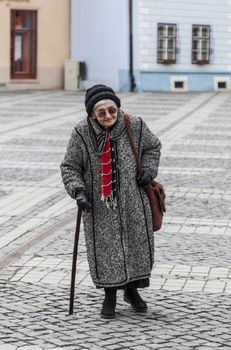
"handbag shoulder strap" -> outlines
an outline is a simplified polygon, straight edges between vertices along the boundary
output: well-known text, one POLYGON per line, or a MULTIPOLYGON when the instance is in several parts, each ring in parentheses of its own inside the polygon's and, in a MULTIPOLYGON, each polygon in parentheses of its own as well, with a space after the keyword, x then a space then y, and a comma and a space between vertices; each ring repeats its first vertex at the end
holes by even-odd
POLYGON ((137 169, 138 172, 142 177, 143 171, 140 158, 138 153, 136 147, 133 136, 132 137, 131 126, 131 122, 130 118, 128 114, 125 114, 124 117, 125 124, 129 140, 131 147, 132 150, 136 161, 137 169))

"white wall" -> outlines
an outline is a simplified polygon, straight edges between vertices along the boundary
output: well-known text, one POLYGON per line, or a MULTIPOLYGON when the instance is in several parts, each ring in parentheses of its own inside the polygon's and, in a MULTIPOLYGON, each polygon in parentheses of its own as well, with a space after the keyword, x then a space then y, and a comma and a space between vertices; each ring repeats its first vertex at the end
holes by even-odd
POLYGON ((84 83, 83 87, 87 88, 96 83, 101 83, 109 85, 118 91, 119 87, 119 72, 122 70, 127 70, 129 65, 129 49, 128 26, 128 0, 72 0, 72 51, 71 55, 73 59, 85 61, 87 65, 87 79, 84 83))
POLYGON ((178 70, 195 71, 227 71, 231 69, 230 58, 231 60, 231 41, 230 37, 231 27, 231 2, 228 0, 179 0, 139 0, 139 37, 140 57, 139 61, 141 70, 149 70, 180 71, 178 70), (177 64, 169 66, 158 64, 156 59, 157 55, 157 23, 161 22, 166 23, 177 23, 179 53, 177 56, 177 64), (211 47, 213 50, 211 57, 211 64, 202 67, 191 64, 191 36, 193 24, 200 24, 211 25, 211 47))

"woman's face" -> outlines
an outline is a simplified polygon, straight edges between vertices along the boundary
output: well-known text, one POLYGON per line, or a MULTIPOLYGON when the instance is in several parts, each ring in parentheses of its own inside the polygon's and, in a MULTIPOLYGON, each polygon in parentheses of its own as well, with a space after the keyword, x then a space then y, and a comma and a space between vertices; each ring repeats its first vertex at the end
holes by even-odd
POLYGON ((94 108, 92 115, 92 118, 97 120, 100 125, 105 129, 107 129, 113 126, 116 122, 118 118, 118 108, 114 102, 112 101, 108 101, 110 102, 107 102, 100 104, 94 108))

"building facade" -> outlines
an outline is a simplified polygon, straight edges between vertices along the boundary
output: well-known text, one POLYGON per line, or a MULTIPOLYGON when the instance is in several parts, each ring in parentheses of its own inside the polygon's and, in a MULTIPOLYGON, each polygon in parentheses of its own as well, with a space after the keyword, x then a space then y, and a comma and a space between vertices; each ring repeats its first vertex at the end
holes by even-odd
POLYGON ((80 60, 86 63, 87 73, 82 86, 87 87, 95 83, 105 83, 120 91, 128 91, 135 88, 136 91, 201 91, 230 90, 231 68, 231 0, 225 0, 125 0, 98 0, 94 2, 90 0, 72 0, 72 28, 71 57, 75 60, 80 60))
POLYGON ((139 2, 139 19, 138 23, 139 29, 139 68, 137 79, 142 90, 179 91, 206 91, 230 89, 231 67, 231 2, 227 0, 173 0, 169 1, 165 0, 158 1, 154 0, 143 0, 139 2))
POLYGON ((0 52, 0 86, 12 88, 37 89, 42 89, 63 88, 64 82, 64 63, 70 56, 70 0, 0 0, 0 41, 1 45, 0 52))

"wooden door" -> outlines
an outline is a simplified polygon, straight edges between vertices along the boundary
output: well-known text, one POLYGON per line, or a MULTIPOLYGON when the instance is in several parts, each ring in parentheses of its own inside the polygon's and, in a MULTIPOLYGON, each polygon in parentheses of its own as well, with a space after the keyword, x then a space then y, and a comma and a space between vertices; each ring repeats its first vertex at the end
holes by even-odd
POLYGON ((11 79, 36 79, 36 73, 37 39, 37 11, 23 10, 12 10, 11 13, 11 79))

